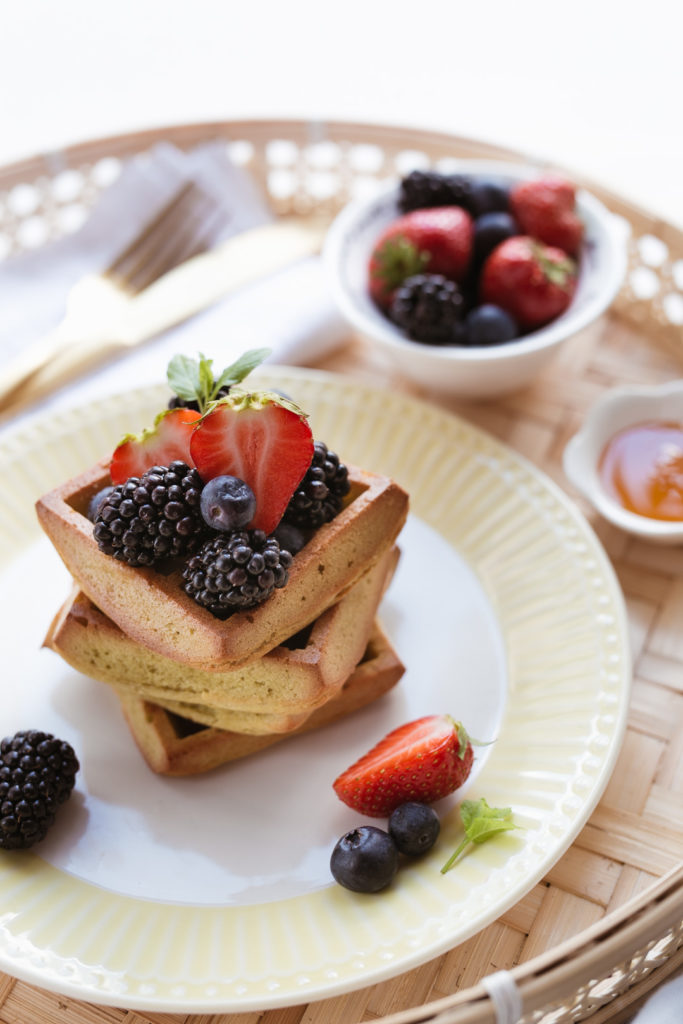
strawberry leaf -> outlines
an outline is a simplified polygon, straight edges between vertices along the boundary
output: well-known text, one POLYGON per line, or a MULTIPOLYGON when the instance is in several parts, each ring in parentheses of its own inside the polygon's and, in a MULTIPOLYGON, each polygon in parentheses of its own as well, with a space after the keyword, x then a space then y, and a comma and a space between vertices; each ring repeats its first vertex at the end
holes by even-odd
POLYGON ((454 852, 441 869, 441 873, 446 873, 452 866, 469 843, 481 844, 498 833, 521 828, 513 820, 513 813, 511 808, 491 808, 484 797, 479 800, 464 800, 460 806, 460 813, 465 832, 465 836, 454 852))
POLYGON ((422 272, 429 262, 431 256, 428 252, 419 250, 413 242, 403 236, 388 239, 376 252, 376 263, 375 276, 380 279, 387 290, 392 290, 402 284, 406 278, 422 272))

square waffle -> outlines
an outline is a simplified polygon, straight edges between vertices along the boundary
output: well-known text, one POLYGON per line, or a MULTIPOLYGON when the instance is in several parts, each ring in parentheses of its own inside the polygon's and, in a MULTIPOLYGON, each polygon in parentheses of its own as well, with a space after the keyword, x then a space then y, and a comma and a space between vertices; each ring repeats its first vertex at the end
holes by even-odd
POLYGON ((399 555, 398 548, 392 548, 355 584, 347 594, 296 635, 243 668, 211 672, 183 664, 144 648, 125 634, 77 588, 53 619, 44 643, 77 670, 123 691, 150 700, 189 717, 237 731, 275 732, 294 727, 290 716, 305 716, 332 697, 359 662, 368 641, 378 604, 393 574, 399 555), (223 712, 232 713, 232 718, 219 714, 223 712))
POLYGON ((294 559, 288 583, 260 605, 220 621, 182 591, 180 568, 165 574, 153 569, 132 567, 99 551, 86 510, 91 497, 110 482, 106 465, 101 463, 43 496, 36 505, 40 523, 80 588, 125 634, 145 648, 183 664, 197 666, 212 672, 249 665, 302 629, 348 591, 393 544, 407 517, 408 495, 390 478, 349 466, 351 489, 343 509, 333 521, 320 527, 294 559))
POLYGON ((287 733, 255 736, 207 727, 177 716, 156 704, 129 693, 119 693, 121 706, 134 740, 148 764, 155 772, 171 776, 193 775, 205 772, 257 752, 284 740, 327 725, 373 702, 394 687, 404 673, 404 666, 379 626, 376 623, 361 661, 334 698, 314 711, 301 726, 287 733))

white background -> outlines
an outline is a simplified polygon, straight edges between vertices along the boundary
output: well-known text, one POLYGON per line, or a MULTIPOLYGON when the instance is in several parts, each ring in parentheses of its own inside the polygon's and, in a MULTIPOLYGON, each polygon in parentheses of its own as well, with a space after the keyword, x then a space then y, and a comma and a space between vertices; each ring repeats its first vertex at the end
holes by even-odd
POLYGON ((307 117, 385 122, 440 129, 509 146, 568 166, 683 226, 683 10, 678 0, 579 0, 573 2, 530 0, 342 0, 337 4, 314 0, 119 0, 0 0, 2 14, 0 164, 89 138, 163 124, 248 117, 307 117))

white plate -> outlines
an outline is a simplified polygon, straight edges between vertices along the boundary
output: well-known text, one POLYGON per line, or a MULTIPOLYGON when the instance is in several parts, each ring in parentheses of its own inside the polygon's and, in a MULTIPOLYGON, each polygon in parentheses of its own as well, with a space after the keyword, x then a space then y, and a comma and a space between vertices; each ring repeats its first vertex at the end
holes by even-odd
POLYGON ((203 777, 173 780, 154 776, 135 749, 110 690, 75 673, 40 645, 50 618, 68 591, 68 575, 37 527, 31 506, 39 494, 105 455, 124 432, 141 428, 165 402, 165 389, 145 389, 62 414, 5 438, 0 450, 5 496, 0 514, 0 565, 5 657, 3 736, 30 726, 50 730, 73 743, 82 764, 75 791, 47 839, 33 851, 0 854, 0 969, 47 989, 96 1003, 179 1012, 235 1012, 309 1002, 384 980, 452 948, 497 918, 545 875, 584 825, 611 775, 625 726, 630 676, 624 602, 609 563, 585 520, 550 481, 509 449, 466 423, 424 403, 314 371, 274 370, 258 376, 290 394, 310 413, 313 431, 349 461, 391 475, 411 493, 411 517, 401 539, 403 561, 381 609, 383 623, 408 669, 393 693, 352 718, 203 777), (443 826, 438 844, 426 858, 403 867, 391 888, 373 897, 355 895, 331 883, 327 862, 336 838, 363 819, 336 800, 331 784, 336 775, 395 725, 431 712, 450 712, 490 746, 479 748, 474 773, 463 791, 440 804, 443 826), (445 876, 438 871, 461 837, 457 803, 464 793, 512 808, 523 829, 474 848, 445 876))

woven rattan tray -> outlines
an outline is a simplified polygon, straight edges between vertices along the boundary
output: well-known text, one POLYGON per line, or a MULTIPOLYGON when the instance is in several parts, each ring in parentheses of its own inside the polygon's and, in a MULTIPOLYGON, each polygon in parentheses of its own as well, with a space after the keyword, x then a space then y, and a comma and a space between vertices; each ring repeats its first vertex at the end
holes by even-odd
MULTIPOLYGON (((522 1000, 524 1023, 562 1024, 585 1020, 595 1023, 628 1021, 651 989, 683 967, 683 637, 683 549, 655 548, 618 532, 584 508, 611 559, 625 593, 631 629, 634 681, 627 733, 617 767, 597 809, 572 846, 543 881, 503 917, 464 944, 394 980, 341 997, 282 1010, 216 1016, 137 1013, 73 1001, 0 974, 0 1023, 129 1024, 332 1024, 382 1020, 384 1024, 496 1022, 496 1011, 480 979, 497 971, 510 971, 522 1000)), ((42 244, 78 223, 124 159, 164 140, 186 149, 209 139, 226 139, 234 158, 244 164, 266 188, 278 214, 334 213, 366 180, 457 157, 518 160, 521 154, 456 137, 415 130, 352 124, 287 121, 244 121, 180 126, 85 143, 56 154, 27 160, 0 170, 0 253, 8 254, 42 244)), ((683 232, 587 182, 582 182, 632 225, 629 276, 610 314, 570 341, 554 364, 529 389, 494 403, 440 402, 517 448, 567 491, 560 454, 591 403, 612 384, 665 381, 683 374, 683 232)), ((386 384, 386 372, 351 336, 348 345, 320 366, 386 384)), ((409 383, 397 377, 390 384, 411 391, 409 383)))

